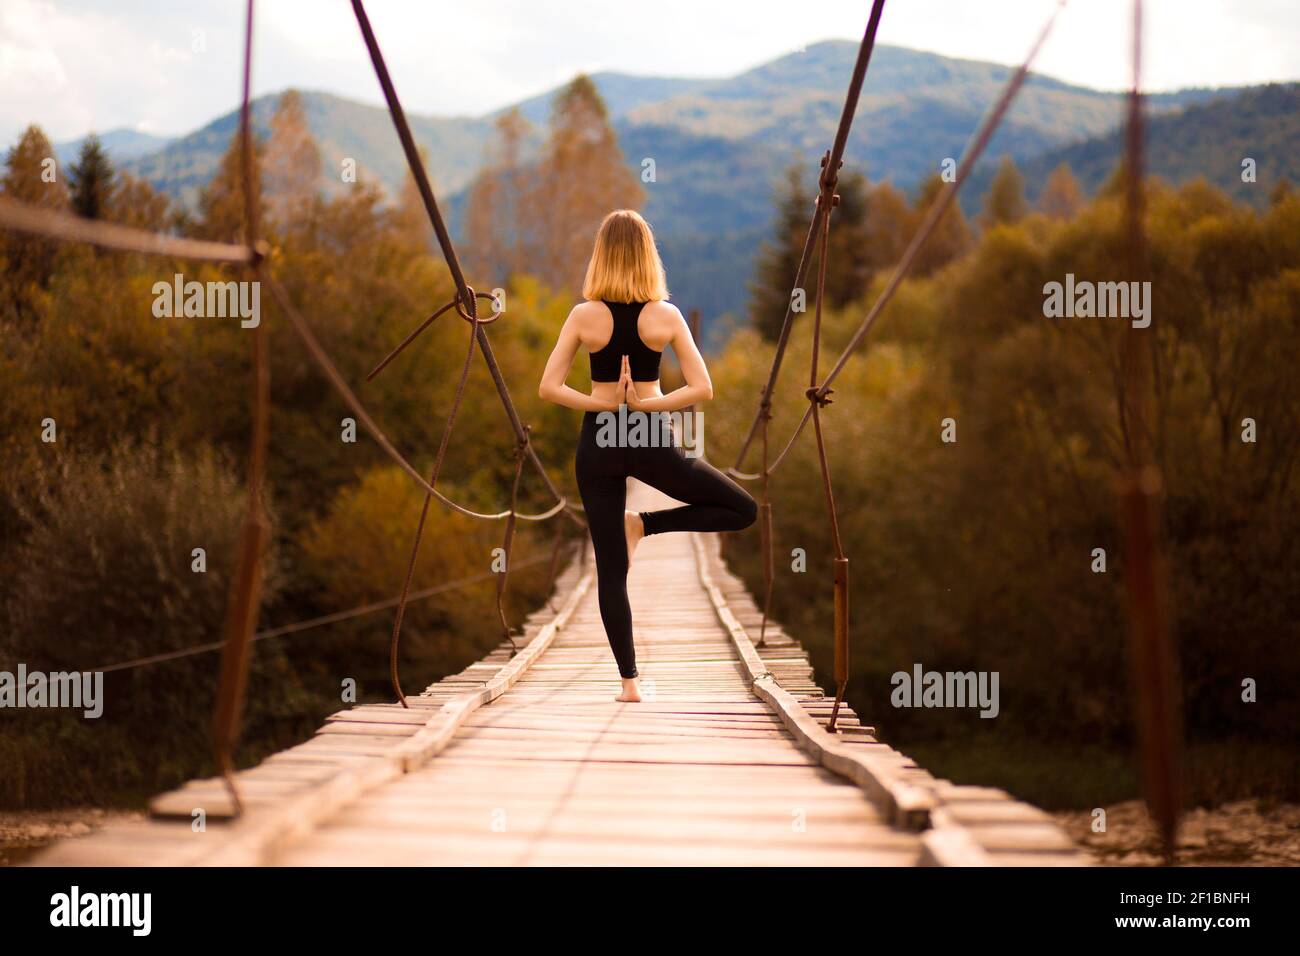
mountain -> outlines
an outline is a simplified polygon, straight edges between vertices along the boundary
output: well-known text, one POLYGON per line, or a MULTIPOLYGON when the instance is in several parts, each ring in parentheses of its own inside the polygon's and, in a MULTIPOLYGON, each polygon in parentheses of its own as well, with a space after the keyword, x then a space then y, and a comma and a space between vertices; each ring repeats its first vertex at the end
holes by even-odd
MULTIPOLYGON (((1147 124, 1146 164, 1149 172, 1177 185, 1201 176, 1239 201, 1263 206, 1275 186, 1284 179, 1300 185, 1300 83, 1267 85, 1197 103, 1177 113, 1152 117, 1147 124), (1246 157, 1256 160, 1256 182, 1242 181, 1242 162, 1246 157)), ((1035 198, 1053 169, 1062 163, 1068 164, 1086 192, 1095 191, 1113 172, 1124 150, 1122 130, 1117 130, 1046 152, 1021 165, 1028 197, 1035 198)), ((981 191, 982 182, 973 179, 970 185, 981 191)))
MULTIPOLYGON (((375 182, 394 194, 399 190, 407 167, 387 110, 322 92, 308 91, 301 94, 309 125, 321 151, 324 166, 322 188, 337 188, 341 181, 342 162, 349 158, 357 161, 358 180, 375 182)), ((194 132, 173 141, 159 151, 126 163, 127 168, 187 205, 194 205, 199 191, 209 181, 238 128, 238 111, 232 111, 194 132)), ((479 168, 482 152, 493 127, 489 118, 441 118, 407 114, 416 141, 428 150, 431 175, 438 192, 453 192, 466 186, 479 168)), ((257 136, 268 137, 270 120, 275 111, 280 94, 260 96, 251 103, 252 123, 257 136)))
MULTIPOLYGON (((100 141, 112 161, 119 164, 155 152, 168 144, 171 139, 125 128, 119 128, 99 134, 100 141)), ((82 137, 75 140, 54 144, 56 158, 60 165, 65 166, 76 161, 86 137, 82 137)))
MULTIPOLYGON (((676 302, 701 309, 707 321, 726 312, 743 315, 754 254, 770 229, 775 188, 790 164, 798 164, 811 183, 833 134, 858 45, 852 42, 827 40, 733 76, 716 79, 649 77, 606 72, 593 75, 628 161, 639 174, 645 157, 655 160, 656 181, 647 185, 646 215, 657 227, 676 302)), ((956 157, 1012 72, 1009 67, 882 45, 876 49, 846 154, 846 165, 909 190, 937 169, 946 157, 956 157)), ((1104 167, 1104 141, 1122 119, 1124 94, 1093 90, 1032 73, 989 148, 986 170, 1005 152, 1028 171, 1041 158, 1075 150, 1104 167)), ((340 189, 339 166, 346 157, 358 162, 358 175, 395 194, 406 175, 401 149, 385 109, 322 92, 302 92, 310 126, 321 147, 325 170, 322 189, 340 189)), ((446 205, 452 233, 458 233, 466 193, 491 144, 496 113, 475 117, 435 117, 408 114, 415 138, 426 150, 433 184, 446 205)), ((121 159, 124 166, 187 204, 192 205, 236 131, 237 115, 234 111, 147 154, 121 159)), ((1155 118, 1212 107, 1237 91, 1194 89, 1151 96, 1148 103, 1155 118)), ((524 149, 525 160, 537 154, 557 88, 516 104, 537 127, 524 149)), ((279 96, 270 94, 253 102, 254 127, 264 136, 279 96)), ((981 182, 973 179, 963 204, 976 208, 981 182)), ((1271 100, 1252 122, 1264 122, 1271 100)))

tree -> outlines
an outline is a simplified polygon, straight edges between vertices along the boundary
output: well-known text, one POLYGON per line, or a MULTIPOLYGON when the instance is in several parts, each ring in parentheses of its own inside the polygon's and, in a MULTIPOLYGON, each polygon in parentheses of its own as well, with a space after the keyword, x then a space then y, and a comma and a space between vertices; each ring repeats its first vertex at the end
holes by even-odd
POLYGON ((527 224, 526 217, 529 176, 523 165, 522 153, 525 142, 533 135, 533 127, 517 108, 501 115, 496 122, 496 137, 483 170, 472 185, 467 202, 466 229, 470 267, 476 271, 506 278, 527 270, 527 224))
POLYGON ((113 171, 110 161, 97 136, 92 133, 83 141, 77 162, 70 167, 71 205, 75 213, 86 218, 99 219, 104 217, 108 209, 112 187, 113 171))
POLYGON ((169 198, 152 187, 149 182, 124 171, 120 171, 115 178, 109 200, 107 218, 119 223, 152 231, 166 231, 170 226, 173 214, 169 198))
MULTIPOLYGON (((929 274, 957 258, 972 246, 972 238, 969 225, 959 205, 955 201, 948 206, 932 234, 917 256, 915 273, 919 275, 929 274)), ((919 226, 946 186, 937 172, 922 183, 913 206, 913 213, 919 226)))
POLYGON ((522 149, 532 129, 520 114, 506 114, 497 122, 497 144, 492 158, 471 188, 467 211, 467 232, 474 250, 471 264, 483 272, 529 273, 550 287, 576 292, 580 289, 596 228, 607 213, 617 208, 639 208, 645 197, 643 188, 625 162, 604 103, 591 79, 580 74, 557 96, 552 109, 547 139, 541 159, 528 167, 522 163, 522 149))
MULTIPOLYGON (((815 198, 804 186, 798 165, 788 169, 785 188, 779 199, 774 238, 760 247, 754 279, 750 285, 750 322, 767 339, 776 339, 792 296, 793 285, 808 228, 815 210, 815 198)), ((880 259, 880 247, 873 243, 872 191, 864 174, 856 171, 840 174, 836 190, 840 199, 832 213, 825 291, 826 304, 839 308, 860 298, 875 272, 888 263, 880 259)), ((805 282, 805 301, 810 309, 814 300, 819 257, 814 245, 805 282)))
POLYGON ((797 165, 788 169, 784 188, 778 195, 773 240, 763 243, 758 253, 754 280, 750 284, 750 300, 749 315, 751 325, 770 341, 777 337, 791 297, 801 249, 812 214, 812 197, 805 187, 797 165))
POLYGON ((1062 163, 1053 170, 1038 200, 1038 208, 1045 215, 1051 218, 1063 220, 1073 218, 1083 204, 1083 195, 1077 180, 1066 163, 1062 163))
POLYGON ((1270 194, 1270 206, 1276 206, 1280 205, 1293 195, 1293 186, 1288 178, 1282 177, 1277 183, 1270 194))
POLYGON ((282 94, 270 123, 270 134, 265 150, 262 187, 267 207, 267 218, 281 230, 286 230, 307 214, 317 198, 323 169, 320 151, 311 131, 300 93, 294 89, 282 94))
MULTIPOLYGON (((198 203, 199 217, 194 230, 200 237, 227 242, 243 242, 245 213, 242 154, 239 133, 235 132, 220 162, 216 173, 205 188, 201 190, 198 203)), ((256 215, 259 220, 263 218, 265 205, 262 195, 259 175, 263 146, 255 134, 252 138, 254 192, 256 197, 256 215)))
POLYGON ((900 190, 888 183, 880 183, 871 189, 868 199, 868 207, 864 231, 864 244, 870 276, 895 265, 901 257, 911 237, 915 224, 905 196, 900 190))
POLYGON ((596 229, 606 213, 619 208, 639 208, 645 199, 644 189, 625 162, 604 103, 590 78, 580 74, 556 97, 550 122, 549 136, 542 161, 526 195, 523 213, 531 240, 527 245, 528 271, 555 289, 580 290, 596 229))
MULTIPOLYGON (((69 206, 68 190, 59 173, 52 146, 39 126, 30 125, 7 154, 4 178, 0 182, 0 195, 48 210, 65 211, 69 206)), ((0 259, 4 266, 0 302, 5 314, 23 320, 30 319, 35 292, 48 286, 61 253, 58 241, 0 231, 0 259)))
MULTIPOLYGON (((392 212, 392 220, 395 228, 413 249, 426 253, 432 250, 435 236, 432 224, 425 207, 413 174, 407 169, 405 173, 402 189, 397 203, 392 212)), ((427 150, 420 145, 418 151, 421 167, 428 171, 427 150)))
POLYGON ((984 230, 996 225, 1017 222, 1025 216, 1028 210, 1024 195, 1024 180, 1011 157, 1007 155, 1003 159, 986 193, 980 224, 984 230))

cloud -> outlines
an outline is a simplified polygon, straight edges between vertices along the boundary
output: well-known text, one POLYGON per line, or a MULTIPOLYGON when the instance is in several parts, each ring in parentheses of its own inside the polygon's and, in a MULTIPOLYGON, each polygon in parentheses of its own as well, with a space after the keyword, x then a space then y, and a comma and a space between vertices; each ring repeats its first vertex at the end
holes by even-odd
MULTIPOLYGON (((721 76, 735 73, 819 39, 861 37, 868 5, 862 0, 827 0, 815 10, 783 0, 753 0, 714 4, 691 0, 658 0, 653 4, 584 0, 545 4, 524 0, 485 0, 456 4, 370 0, 367 7, 403 101, 411 112, 478 115, 541 92, 587 68, 655 75, 721 76)), ((122 126, 174 134, 188 131, 231 109, 238 101, 243 35, 241 0, 115 0, 111 6, 92 0, 3 0, 0 14, 0 144, 12 142, 29 122, 39 122, 56 141, 122 126)), ((1155 0, 1147 3, 1150 32, 1145 75, 1148 88, 1251 83, 1300 77, 1300 7, 1291 0, 1155 0)), ((348 3, 316 0, 277 0, 258 4, 254 68, 255 94, 297 86, 378 104, 382 98, 348 3)), ((1002 0, 988 4, 962 0, 910 0, 885 6, 879 41, 1004 64, 1018 62, 1056 0, 1002 0)), ((1066 11, 1039 64, 1041 71, 1075 83, 1114 89, 1128 83, 1128 0, 1076 0, 1066 11)))

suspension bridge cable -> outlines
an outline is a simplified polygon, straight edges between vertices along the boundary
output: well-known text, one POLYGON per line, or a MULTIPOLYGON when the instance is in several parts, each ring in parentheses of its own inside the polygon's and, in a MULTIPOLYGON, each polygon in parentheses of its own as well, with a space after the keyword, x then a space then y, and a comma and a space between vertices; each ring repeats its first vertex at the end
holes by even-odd
POLYGON ((998 101, 980 125, 971 143, 959 158, 956 176, 932 203, 925 219, 912 240, 886 286, 818 388, 819 395, 824 396, 857 347, 868 333, 912 267, 919 253, 964 184, 1025 81, 1031 66, 1049 35, 1067 0, 1058 0, 1058 4, 1042 28, 1025 59, 1007 83, 998 101))
MULTIPOLYGON (((313 333, 308 322, 294 305, 279 280, 268 273, 263 279, 308 351, 328 381, 389 458, 418 485, 451 509, 468 517, 485 520, 503 520, 511 515, 510 509, 492 513, 476 512, 459 504, 439 491, 424 478, 395 447, 348 385, 330 357, 313 333)), ((544 512, 516 514, 518 520, 545 521, 570 505, 563 495, 556 504, 544 512)))
MULTIPOLYGON (((873 50, 885 0, 874 0, 849 83, 832 147, 823 160, 822 174, 819 183, 822 192, 833 193, 873 50)), ((758 410, 739 451, 731 473, 740 468, 763 419, 770 414, 771 401, 793 323, 794 291, 803 287, 811 261, 816 238, 822 227, 822 219, 830 214, 829 203, 817 204, 804 242, 791 294, 788 299, 769 376, 762 392, 758 410)))
MULTIPOLYGON (((261 631, 252 636, 251 641, 256 642, 299 633, 316 628, 349 620, 396 606, 398 598, 392 598, 261 631)), ((224 639, 186 648, 133 659, 89 669, 91 672, 112 673, 185 658, 220 649, 225 643, 224 639)), ((480 573, 412 592, 407 601, 416 601, 486 581, 499 575, 490 571, 480 573)), ((513 564, 516 570, 551 561, 551 555, 536 555, 513 564)))
MULTIPOLYGON (((1024 60, 1006 84, 999 98, 980 124, 958 163, 957 175, 933 201, 924 220, 909 244, 886 285, 823 380, 815 389, 818 400, 824 399, 831 391, 830 387, 889 303, 914 264, 920 251, 934 231, 985 149, 1026 79, 1031 66, 1045 42, 1067 0, 1058 0, 1057 5, 1037 36, 1024 60)), ((810 408, 805 413, 778 459, 777 464, 784 458, 813 415, 810 408)), ((739 459, 736 468, 728 469, 728 474, 744 480, 754 480, 762 476, 738 471, 739 459)))
POLYGON ((205 262, 247 264, 255 255, 248 246, 173 236, 101 220, 88 219, 72 213, 49 209, 0 195, 0 227, 67 242, 91 244, 102 248, 205 262))

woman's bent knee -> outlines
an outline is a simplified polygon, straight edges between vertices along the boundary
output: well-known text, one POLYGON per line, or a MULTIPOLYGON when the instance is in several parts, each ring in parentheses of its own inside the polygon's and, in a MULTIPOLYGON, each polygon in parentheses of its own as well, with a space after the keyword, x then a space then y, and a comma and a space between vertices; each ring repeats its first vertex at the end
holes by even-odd
POLYGON ((744 497, 737 507, 737 516, 738 522, 734 530, 741 530, 754 524, 757 518, 758 506, 752 496, 742 491, 744 497))

